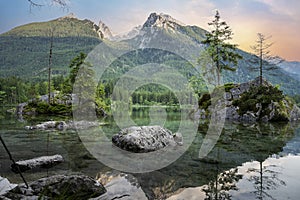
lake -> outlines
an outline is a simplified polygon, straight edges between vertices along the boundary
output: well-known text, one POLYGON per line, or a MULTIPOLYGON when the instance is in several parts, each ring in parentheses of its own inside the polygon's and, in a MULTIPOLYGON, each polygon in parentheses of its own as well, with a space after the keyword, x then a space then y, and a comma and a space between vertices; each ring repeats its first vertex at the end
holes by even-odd
MULTIPOLYGON (((300 182, 300 123, 266 123, 251 125, 226 122, 221 135, 211 152, 204 158, 199 159, 199 152, 209 126, 207 122, 202 120, 189 147, 176 161, 165 167, 151 172, 139 173, 133 173, 149 199, 279 199, 298 199, 300 192, 299 188, 300 182)), ((28 159, 39 156, 60 154, 65 158, 64 162, 50 169, 38 169, 24 172, 25 180, 30 181, 47 176, 75 172, 81 172, 95 178, 97 174, 114 170, 100 162, 86 149, 87 145, 82 142, 82 138, 76 130, 58 131, 51 131, 25 130, 25 125, 34 125, 42 121, 55 120, 71 120, 66 117, 55 117, 47 116, 21 120, 12 115, 6 115, 1 117, 1 135, 12 154, 15 160, 28 159)), ((130 111, 130 118, 138 125, 160 124, 176 133, 182 121, 180 110, 169 108, 157 108, 154 113, 148 108, 135 108, 130 111), (161 121, 159 117, 152 117, 156 115, 163 116, 165 122, 161 121)), ((0 176, 8 178, 12 183, 22 183, 21 178, 10 170, 11 162, 1 144, 0 151, 0 176)), ((92 141, 94 136, 100 129, 105 132, 108 138, 118 132, 119 128, 112 116, 98 121, 105 123, 105 125, 84 131, 86 135, 89 135, 92 141)), ((106 142, 110 145, 110 141, 106 142)))

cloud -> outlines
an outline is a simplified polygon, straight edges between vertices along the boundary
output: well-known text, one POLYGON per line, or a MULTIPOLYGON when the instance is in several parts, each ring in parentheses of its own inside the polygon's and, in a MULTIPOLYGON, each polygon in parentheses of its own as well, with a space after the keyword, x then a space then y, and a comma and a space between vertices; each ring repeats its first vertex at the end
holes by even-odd
POLYGON ((269 6, 272 12, 277 15, 284 15, 288 17, 292 20, 297 20, 297 22, 300 18, 299 7, 300 9, 300 1, 298 0, 288 0, 290 1, 282 0, 258 0, 258 1, 263 3, 268 6, 269 6))

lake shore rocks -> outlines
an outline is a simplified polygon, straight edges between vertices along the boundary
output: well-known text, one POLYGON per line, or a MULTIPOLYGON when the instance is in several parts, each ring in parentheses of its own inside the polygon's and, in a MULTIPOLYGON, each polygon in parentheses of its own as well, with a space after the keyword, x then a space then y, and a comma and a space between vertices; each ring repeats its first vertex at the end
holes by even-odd
POLYGON ((121 131, 113 136, 112 139, 113 144, 122 149, 128 151, 136 153, 144 153, 158 150, 168 146, 174 146, 182 144, 182 137, 180 133, 173 134, 171 131, 160 126, 133 126, 131 127, 122 129, 121 131))
POLYGON ((28 184, 29 188, 26 187, 25 184, 19 184, 9 191, 1 195, 0 199, 12 200, 17 199, 28 199, 32 200, 45 199, 63 199, 67 198, 70 199, 88 199, 97 197, 105 193, 107 191, 102 184, 95 180, 87 176, 80 174, 76 175, 57 175, 46 178, 39 179, 28 184))

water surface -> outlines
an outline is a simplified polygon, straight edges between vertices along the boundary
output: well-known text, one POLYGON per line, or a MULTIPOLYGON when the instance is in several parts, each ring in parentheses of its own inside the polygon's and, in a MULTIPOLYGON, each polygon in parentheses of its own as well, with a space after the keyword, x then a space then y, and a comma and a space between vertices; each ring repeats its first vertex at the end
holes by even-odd
MULTIPOLYGON (((198 159, 199 151, 208 127, 207 122, 200 122, 197 134, 188 150, 175 162, 164 168, 153 172, 134 174, 149 199, 260 199, 297 199, 300 194, 300 172, 300 133, 299 124, 287 123, 246 125, 226 122, 222 134, 213 150, 203 159, 198 159)), ((69 120, 65 118, 45 117, 34 118, 19 121, 13 116, 5 116, 1 121, 1 127, 0 132, 15 160, 28 159, 39 156, 61 154, 66 161, 50 169, 31 170, 24 173, 25 179, 29 181, 56 174, 63 174, 75 172, 82 172, 94 178, 98 174, 113 170, 95 159, 82 143, 80 138, 75 130, 59 131, 34 131, 24 130, 25 126, 53 119, 69 120)), ((181 120, 179 109, 168 109, 164 112, 161 108, 156 112, 152 113, 150 108, 137 108, 130 111, 131 119, 138 125, 160 124, 160 120, 151 122, 151 116, 162 112, 166 115, 166 120, 163 125, 173 131, 177 131, 181 120)), ((18 183, 22 182, 21 178, 10 170, 11 163, 2 145, 0 151, 0 176, 8 178, 11 182, 18 183)), ((100 121, 107 123, 102 128, 109 138, 120 129, 110 117, 100 121)), ((92 136, 100 127, 85 131, 92 136)))

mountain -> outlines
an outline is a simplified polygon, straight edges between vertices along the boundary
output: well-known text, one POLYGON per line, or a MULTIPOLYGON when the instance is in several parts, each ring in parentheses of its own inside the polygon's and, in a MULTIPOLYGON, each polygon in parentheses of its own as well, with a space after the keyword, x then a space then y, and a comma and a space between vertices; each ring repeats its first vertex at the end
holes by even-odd
MULTIPOLYGON (((172 18, 171 16, 164 14, 151 13, 146 21, 134 37, 122 41, 139 50, 131 54, 128 54, 126 58, 120 58, 116 65, 111 65, 109 70, 108 68, 103 77, 110 79, 117 79, 127 72, 135 66, 150 63, 166 64, 177 69, 180 72, 190 78, 195 72, 193 67, 177 56, 167 51, 160 50, 166 48, 173 52, 179 47, 183 49, 182 51, 178 51, 180 56, 185 58, 187 57, 196 59, 204 48, 201 42, 205 37, 207 31, 196 26, 185 25, 172 18), (157 51, 157 47, 161 47, 161 49, 157 51)), ((236 83, 247 82, 256 78, 259 74, 258 69, 253 71, 253 64, 249 61, 253 60, 254 55, 239 49, 237 51, 243 56, 243 60, 239 60, 237 69, 235 72, 223 71, 223 78, 224 82, 232 82, 236 83)), ((300 93, 300 88, 296 86, 299 85, 300 81, 291 76, 292 75, 279 68, 272 71, 264 71, 264 77, 272 83, 279 86, 286 93, 291 95, 300 93)), ((201 72, 201 66, 198 70, 201 72)), ((130 77, 133 79, 139 77, 130 77)))
POLYGON ((132 29, 128 32, 124 34, 120 34, 116 35, 111 38, 112 41, 118 41, 127 40, 132 38, 136 36, 140 33, 142 26, 140 25, 138 26, 137 26, 132 29))
POLYGON ((101 38, 111 39, 113 36, 108 26, 100 20, 98 26, 98 32, 102 33, 101 34, 101 38))
POLYGON ((46 22, 40 22, 32 23, 20 26, 13 29, 5 33, 1 34, 1 36, 7 36, 30 37, 49 37, 52 29, 55 37, 72 37, 72 36, 76 37, 80 36, 81 37, 88 37, 102 39, 104 34, 102 31, 105 29, 108 29, 104 31, 109 31, 109 30, 104 23, 100 22, 99 26, 93 22, 87 19, 83 20, 79 20, 74 14, 70 14, 66 16, 46 22))
POLYGON ((69 71, 68 66, 73 58, 81 52, 88 53, 106 37, 112 37, 109 28, 101 21, 98 26, 93 22, 87 19, 81 20, 70 14, 70 15, 49 21, 32 23, 20 26, 0 35, 0 68, 2 77, 9 76, 16 76, 33 79, 36 78, 42 78, 46 76, 46 73, 42 73, 48 65, 49 50, 50 46, 51 32, 53 32, 53 64, 52 66, 54 74, 64 74, 69 71))
POLYGON ((299 80, 300 80, 300 62, 296 61, 290 61, 292 62, 286 61, 283 62, 278 65, 278 66, 295 78, 299 80))
POLYGON ((143 27, 158 27, 168 29, 172 29, 176 30, 179 26, 184 26, 186 25, 179 21, 178 21, 170 16, 171 15, 163 14, 164 13, 159 14, 155 13, 151 13, 148 18, 146 22, 144 23, 143 27))
MULTIPOLYGON (((37 74, 47 66, 49 48, 50 44, 49 28, 54 27, 54 36, 53 63, 54 73, 65 74, 68 70, 68 66, 72 58, 80 52, 88 53, 103 41, 112 40, 104 44, 108 46, 130 46, 137 50, 123 55, 113 62, 109 68, 105 70, 102 78, 109 80, 113 79, 117 79, 135 66, 151 63, 164 64, 176 69, 188 78, 197 73, 200 77, 201 73, 201 66, 198 66, 198 72, 195 72, 195 67, 186 61, 184 58, 197 59, 204 47, 201 42, 205 37, 207 31, 199 27, 195 26, 186 25, 165 14, 151 13, 144 24, 135 28, 130 32, 122 36, 113 36, 108 28, 101 20, 98 25, 89 20, 79 20, 73 15, 68 16, 47 22, 33 23, 17 27, 6 33, 0 35, 0 64, 1 76, 15 75, 32 79, 33 74, 37 74)), ((237 83, 244 82, 251 80, 258 76, 258 71, 253 71, 249 61, 254 55, 241 50, 236 50, 242 55, 244 59, 238 62, 238 69, 234 72, 223 71, 223 76, 224 82, 233 82, 237 83)), ((270 72, 265 72, 265 77, 274 84, 278 84, 287 94, 300 94, 300 81, 290 74, 291 70, 287 71, 280 68, 270 72)), ((104 66, 94 66, 100 68, 104 66)))

